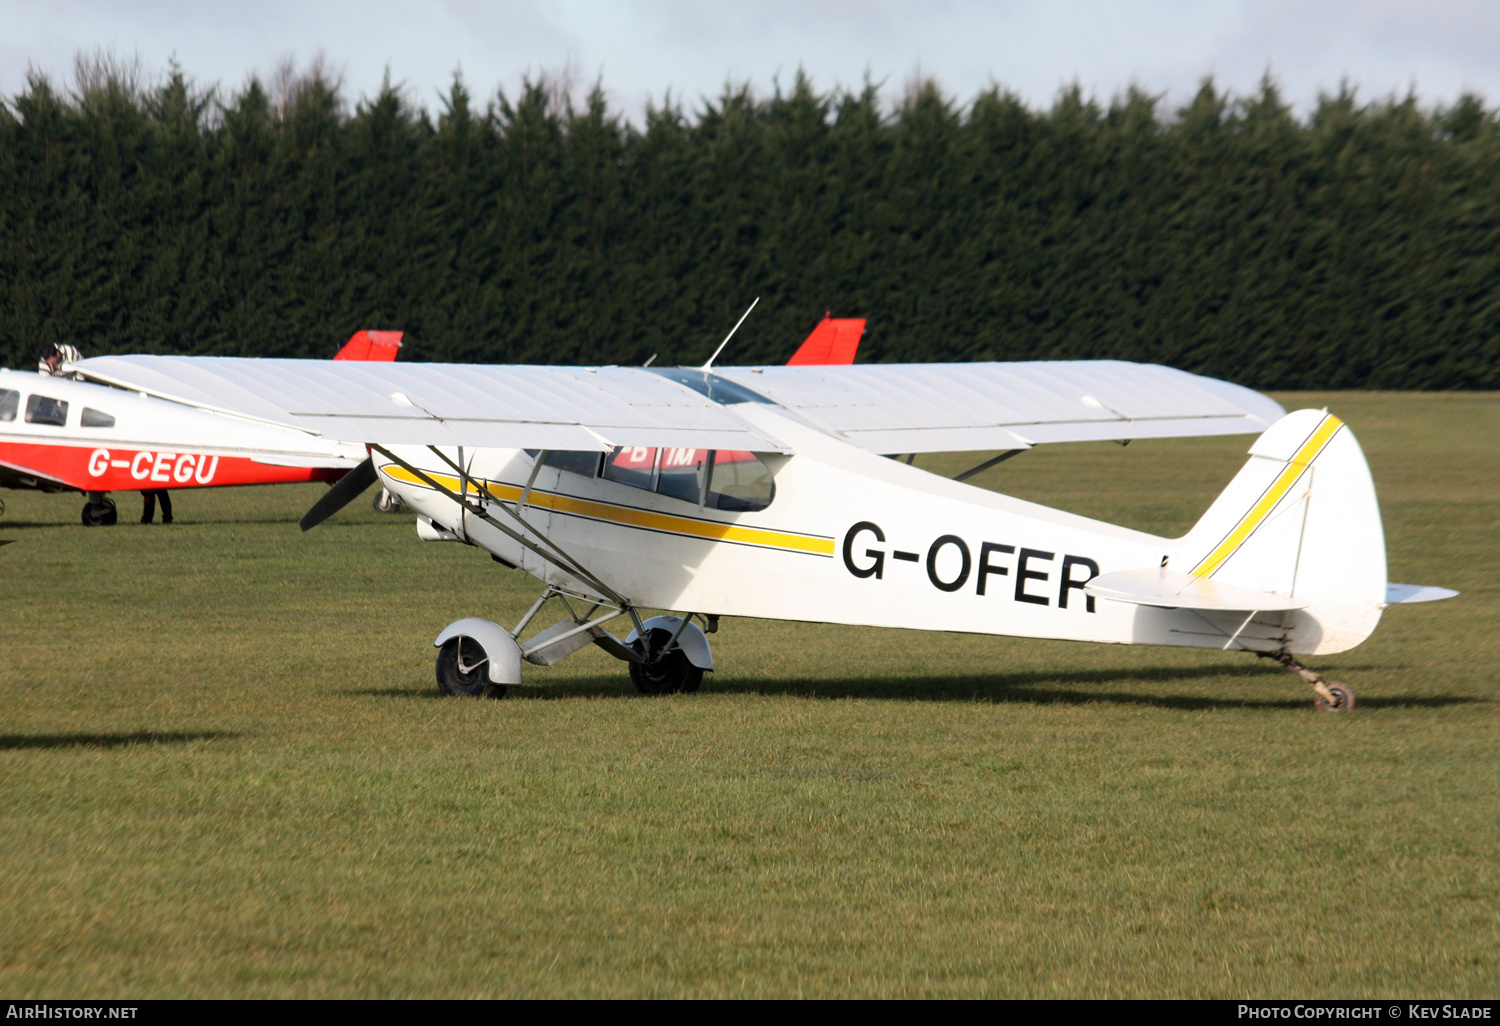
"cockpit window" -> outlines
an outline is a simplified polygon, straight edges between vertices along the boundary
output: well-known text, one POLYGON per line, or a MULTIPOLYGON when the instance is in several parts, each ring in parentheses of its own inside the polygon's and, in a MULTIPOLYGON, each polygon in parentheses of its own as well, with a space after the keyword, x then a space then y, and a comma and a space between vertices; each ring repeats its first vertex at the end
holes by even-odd
POLYGON ((654 490, 657 447, 618 447, 606 457, 602 476, 607 480, 646 490, 654 490))
MULTIPOLYGON (((601 453, 590 451, 552 451, 547 454, 544 465, 592 478, 598 475, 601 453)), ((529 451, 534 458, 538 451, 529 451)))
POLYGON ((0 422, 10 422, 15 420, 18 409, 20 393, 16 390, 0 389, 0 422))
POLYGON ((81 415, 81 427, 90 428, 113 428, 116 422, 114 416, 85 406, 81 415))
POLYGON ((662 448, 656 486, 657 493, 697 504, 703 495, 710 451, 690 448, 662 448))
POLYGON ((775 485, 771 471, 755 454, 747 451, 722 450, 715 452, 709 490, 705 505, 710 508, 728 511, 751 512, 767 508, 774 499, 775 485))
POLYGON ((759 511, 770 505, 775 493, 774 479, 769 468, 752 452, 727 450, 714 451, 690 448, 622 447, 615 450, 606 458, 602 477, 606 479, 712 509, 739 512, 759 511))
POLYGON ((38 394, 33 394, 27 399, 25 423, 57 426, 65 426, 69 403, 38 394))

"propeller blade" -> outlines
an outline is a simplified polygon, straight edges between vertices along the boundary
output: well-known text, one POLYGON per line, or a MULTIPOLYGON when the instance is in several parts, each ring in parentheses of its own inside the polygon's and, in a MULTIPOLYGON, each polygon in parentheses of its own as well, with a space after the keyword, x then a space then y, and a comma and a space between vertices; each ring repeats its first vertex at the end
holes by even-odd
POLYGON ((307 511, 299 521, 300 529, 305 532, 316 526, 337 512, 364 492, 368 487, 376 482, 378 476, 371 456, 351 470, 329 489, 327 493, 307 511))

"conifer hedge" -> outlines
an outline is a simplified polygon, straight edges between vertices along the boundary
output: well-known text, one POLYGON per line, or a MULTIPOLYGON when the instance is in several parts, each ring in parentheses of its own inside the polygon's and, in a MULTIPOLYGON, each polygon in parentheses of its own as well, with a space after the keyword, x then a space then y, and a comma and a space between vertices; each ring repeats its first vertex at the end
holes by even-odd
POLYGON ((116 68, 97 64, 66 92, 39 76, 0 104, 0 364, 31 367, 43 343, 74 342, 88 355, 115 352, 327 357, 358 327, 405 330, 403 359, 573 363, 701 363, 754 295, 763 299, 721 362, 782 362, 825 312, 870 319, 861 359, 881 362, 1110 357, 1160 362, 1265 388, 1499 388, 1500 131, 1479 97, 1426 109, 1413 97, 1361 104, 1346 90, 1299 120, 1268 81, 1251 97, 1228 96, 1209 83, 1179 111, 1135 89, 1104 106, 1071 89, 1040 111, 995 88, 960 106, 929 81, 888 103, 877 88, 821 94, 804 77, 764 98, 737 88, 692 107, 657 105, 637 127, 609 108, 599 88, 575 105, 546 78, 479 104, 457 78, 434 114, 389 85, 351 109, 326 75, 314 72, 270 88, 254 79, 234 93, 196 88, 175 68, 150 88, 116 68))

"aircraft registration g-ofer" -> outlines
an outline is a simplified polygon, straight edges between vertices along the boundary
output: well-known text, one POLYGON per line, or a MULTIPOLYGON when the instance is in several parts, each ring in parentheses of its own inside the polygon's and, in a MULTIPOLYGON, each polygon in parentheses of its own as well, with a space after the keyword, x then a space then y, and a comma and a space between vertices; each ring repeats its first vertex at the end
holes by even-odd
POLYGON ((1275 658, 1311 685, 1322 710, 1352 709, 1353 691, 1302 666, 1295 656, 1347 651, 1371 635, 1387 603, 1448 597, 1448 590, 1388 584, 1382 522, 1366 461, 1349 427, 1324 410, 1292 412, 1248 389, 1160 366, 1110 361, 709 368, 336 364, 294 360, 128 356, 90 358, 73 366, 94 379, 203 409, 226 410, 323 440, 369 445, 371 456, 302 518, 307 530, 378 480, 418 514, 419 537, 472 544, 541 580, 543 592, 514 629, 477 617, 451 623, 436 636, 438 683, 447 694, 500 696, 522 682, 523 662, 548 666, 593 642, 625 662, 638 691, 694 691, 714 664, 708 638, 725 617, 751 617, 1085 641, 1237 650, 1275 658), (1245 466, 1184 538, 1162 538, 963 484, 973 473, 1041 443, 1258 432, 1245 466), (939 451, 1000 452, 952 480, 889 456, 939 451), (562 621, 522 641, 539 610, 554 599, 567 611, 562 621), (605 626, 623 615, 633 628, 620 640, 605 626), (642 619, 640 609, 677 611, 642 619))
MULTIPOLYGON (((149 395, 61 377, 0 369, 0 487, 50 492, 79 491, 88 496, 80 514, 84 526, 114 525, 118 512, 108 492, 153 489, 175 489, 338 480, 367 456, 363 446, 321 437, 261 419, 239 417, 227 410, 174 404, 149 395)), ((401 344, 402 332, 358 331, 333 360, 392 362, 401 344)))

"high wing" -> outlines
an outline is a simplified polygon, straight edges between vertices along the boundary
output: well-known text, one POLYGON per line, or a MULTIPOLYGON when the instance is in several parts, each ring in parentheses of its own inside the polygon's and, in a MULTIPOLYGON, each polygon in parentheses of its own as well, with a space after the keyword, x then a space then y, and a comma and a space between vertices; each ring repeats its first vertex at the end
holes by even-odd
POLYGON ((789 452, 787 444, 735 413, 742 402, 775 406, 836 437, 876 453, 1021 449, 1039 443, 1261 432, 1283 414, 1278 403, 1250 389, 1160 366, 1113 361, 771 367, 714 369, 356 363, 303 360, 151 356, 90 357, 71 366, 93 380, 188 404, 285 425, 343 441, 600 451, 637 445, 789 452))
POLYGON ((1042 443, 1262 432, 1285 413, 1274 400, 1247 388, 1161 366, 1118 361, 1035 361, 1031 362, 736 368, 718 372, 863 448, 883 454, 1027 448, 1042 443))
POLYGON ((123 356, 91 358, 71 365, 90 378, 167 399, 289 426, 342 441, 399 444, 607 451, 620 444, 784 452, 781 442, 750 429, 729 406, 650 369, 331 362, 308 360, 195 357, 123 356))

